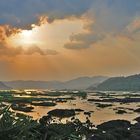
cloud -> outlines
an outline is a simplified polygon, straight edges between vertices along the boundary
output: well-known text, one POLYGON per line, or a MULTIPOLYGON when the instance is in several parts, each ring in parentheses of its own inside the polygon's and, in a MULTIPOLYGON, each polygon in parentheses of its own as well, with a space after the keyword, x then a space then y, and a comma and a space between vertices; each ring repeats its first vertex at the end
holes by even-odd
POLYGON ((104 35, 101 33, 96 33, 94 30, 95 20, 93 17, 91 19, 88 15, 88 13, 84 15, 80 18, 82 19, 84 23, 83 27, 83 31, 80 33, 73 34, 69 37, 69 41, 68 42, 64 44, 64 47, 68 49, 85 49, 90 47, 97 42, 103 39, 104 39, 104 35))
POLYGON ((140 33, 140 16, 136 17, 134 17, 124 28, 123 30, 118 33, 114 33, 114 37, 115 36, 119 38, 125 39, 133 41, 136 41, 138 39, 139 41, 140 33))
POLYGON ((60 53, 55 50, 47 49, 46 52, 47 55, 56 55, 60 53))
POLYGON ((26 50, 24 50, 24 54, 27 55, 31 55, 37 53, 41 55, 56 55, 59 53, 57 51, 48 49, 46 50, 44 50, 37 46, 32 46, 30 47, 26 50))
MULTIPOLYGON (((88 48, 92 46, 96 43, 102 40, 108 36, 109 35, 114 36, 122 34, 123 38, 125 36, 129 39, 133 39, 128 34, 124 33, 124 29, 132 20, 136 14, 136 13, 139 14, 138 11, 138 3, 140 6, 140 1, 137 1, 137 4, 133 4, 132 6, 132 1, 128 0, 120 1, 122 0, 113 0, 115 1, 109 0, 104 1, 100 0, 95 0, 89 9, 80 17, 83 21, 85 23, 83 29, 84 29, 83 32, 76 34, 72 34, 69 39, 69 41, 65 43, 64 47, 68 49, 83 49, 88 48), (86 19, 85 21, 83 18, 83 17, 86 19)), ((138 26, 139 22, 138 19, 135 24, 135 29, 136 31, 138 30, 138 26)), ((133 29, 134 31, 134 26, 133 29)))
POLYGON ((57 55, 58 53, 57 51, 48 49, 48 50, 41 49, 40 47, 36 45, 32 45, 25 49, 24 48, 23 46, 14 47, 10 44, 9 44, 7 40, 8 40, 9 37, 14 35, 22 31, 20 30, 22 29, 14 28, 8 25, 3 25, 5 26, 0 26, 0 55, 3 56, 7 56, 11 57, 19 55, 32 55, 37 53, 41 55, 57 55))
POLYGON ((95 43, 103 39, 104 37, 103 35, 97 34, 90 32, 92 33, 84 33, 74 34, 70 36, 70 41, 65 44, 64 47, 68 49, 85 49, 90 47, 95 43))
MULTIPOLYGON (((104 0, 106 1, 100 0, 49 0, 26 0, 22 1, 16 0, 11 0, 9 3, 9 0, 1 0, 0 3, 0 23, 1 25, 6 24, 19 28, 25 28, 29 27, 33 23, 37 23, 39 18, 42 16, 44 16, 48 17, 48 22, 51 22, 56 19, 64 19, 72 16, 79 17, 80 17, 88 11, 92 9, 93 13, 94 13, 98 16, 100 21, 103 21, 109 22, 113 24, 111 25, 117 27, 121 24, 124 24, 126 20, 127 21, 126 17, 131 16, 133 16, 137 14, 140 14, 139 10, 140 6, 140 2, 139 0, 135 0, 135 3, 131 0, 104 0), (119 20, 120 18, 121 16, 121 20, 119 20), (118 21, 118 24, 114 24, 117 23, 118 21)), ((111 24, 106 24, 106 28, 108 28, 111 24)))
POLYGON ((22 54, 23 50, 23 48, 22 47, 18 47, 16 48, 8 46, 6 43, 2 42, 0 44, 0 55, 3 56, 11 56, 9 57, 15 56, 21 54, 22 54))
POLYGON ((11 46, 7 44, 7 41, 8 37, 9 37, 19 32, 20 32, 20 30, 16 28, 13 28, 8 25, 3 25, 5 26, 0 26, 0 55, 3 56, 3 55, 10 56, 14 56, 18 54, 22 54, 21 53, 23 49, 20 47, 16 48, 12 47, 9 47, 11 46))
POLYGON ((129 33, 135 33, 140 31, 140 17, 136 17, 126 28, 126 31, 129 33))
POLYGON ((0 55, 3 56, 13 57, 19 55, 29 55, 38 54, 43 56, 48 55, 57 55, 58 53, 57 51, 53 50, 44 50, 37 46, 32 46, 27 49, 25 49, 22 47, 11 47, 5 43, 1 42, 3 43, 0 43, 0 55))
POLYGON ((0 23, 3 24, 9 24, 20 28, 24 28, 33 23, 36 23, 39 17, 41 16, 45 16, 49 17, 49 21, 53 20, 54 19, 63 19, 67 17, 73 16, 73 15, 78 17, 80 16, 87 11, 93 2, 93 0, 70 0, 71 1, 63 0, 59 0, 61 1, 55 0, 27 0, 21 1, 17 0, 13 0, 9 2, 9 0, 1 0, 0 3, 0 18, 1 16, 0 23))
MULTIPOLYGON (((69 1, 65 0, 61 0, 61 2, 57 0, 39 0, 41 1, 33 0, 27 0, 21 1, 17 0, 13 0, 10 2, 7 0, 1 0, 0 5, 0 23, 6 25, 4 30, 0 28, 0 37, 2 41, 11 34, 16 33, 22 29, 30 29, 36 27, 34 26, 39 26, 45 23, 51 24, 54 20, 69 19, 77 18, 83 20, 84 24, 83 28, 83 32, 71 35, 68 42, 65 43, 64 47, 68 49, 81 49, 88 48, 93 45, 97 42, 105 38, 105 36, 111 32, 120 32, 132 19, 136 14, 140 15, 139 9, 140 1, 136 0, 135 3, 130 0, 113 0, 115 1, 109 0, 104 1, 100 0, 71 0, 69 1)), ((130 32, 136 32, 139 28, 139 18, 137 20, 126 28, 130 32)), ((42 55, 47 54, 38 47, 33 47, 32 50, 30 49, 25 53, 30 54, 33 52, 37 52, 42 55)), ((51 53, 55 55, 55 52, 51 53)))
POLYGON ((4 41, 9 37, 18 33, 22 30, 15 28, 14 28, 8 25, 2 25, 4 26, 0 26, 0 41, 4 41))
POLYGON ((97 19, 95 27, 96 30, 107 30, 105 31, 117 30, 117 29, 121 30, 123 26, 127 25, 130 20, 131 20, 133 16, 140 15, 140 11, 139 10, 140 6, 140 2, 139 0, 135 0, 135 3, 131 0, 104 0, 106 1, 100 0, 59 0, 61 1, 55 0, 26 0, 22 1, 16 0, 11 0, 9 3, 9 0, 1 0, 0 3, 0 24, 3 25, 9 25, 13 27, 24 29, 30 29, 34 26, 30 26, 33 24, 38 25, 38 26, 44 22, 52 23, 54 20, 67 19, 73 17, 80 18, 86 13, 90 11, 91 16, 95 15, 97 19))

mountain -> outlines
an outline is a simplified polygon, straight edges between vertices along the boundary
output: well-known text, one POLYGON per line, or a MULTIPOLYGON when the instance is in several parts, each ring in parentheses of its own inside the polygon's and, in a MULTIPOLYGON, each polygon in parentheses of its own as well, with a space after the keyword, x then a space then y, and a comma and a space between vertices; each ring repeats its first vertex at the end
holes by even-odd
POLYGON ((67 81, 62 82, 60 81, 21 81, 23 80, 15 81, 10 81, 4 82, 6 85, 11 87, 15 89, 55 89, 59 90, 64 89, 71 89, 69 90, 78 89, 85 89, 90 86, 93 85, 99 84, 100 83, 107 79, 108 77, 101 76, 97 76, 95 77, 81 77, 67 81))
POLYGON ((108 80, 108 77, 102 76, 97 76, 93 77, 82 77, 71 80, 64 83, 64 87, 66 87, 68 89, 85 89, 92 85, 93 86, 98 84, 106 80, 107 78, 108 80))
POLYGON ((0 82, 0 90, 9 90, 12 89, 4 84, 5 83, 0 82))
POLYGON ((140 74, 136 75, 132 75, 127 77, 116 77, 110 78, 98 85, 95 89, 95 87, 91 88, 93 89, 105 91, 140 91, 140 74))
POLYGON ((6 85, 12 87, 14 89, 48 89, 46 88, 50 89, 55 88, 55 89, 59 88, 62 84, 62 82, 56 81, 30 81, 32 80, 28 81, 16 80, 18 81, 10 81, 4 82, 6 85))

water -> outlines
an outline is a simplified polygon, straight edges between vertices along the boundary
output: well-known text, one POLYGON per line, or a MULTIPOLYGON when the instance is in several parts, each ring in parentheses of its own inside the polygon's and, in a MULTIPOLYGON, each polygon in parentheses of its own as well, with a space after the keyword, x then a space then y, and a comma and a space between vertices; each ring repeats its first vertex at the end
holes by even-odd
MULTIPOLYGON (((38 119, 45 115, 47 115, 48 112, 54 109, 81 109, 85 111, 86 112, 92 112, 90 117, 89 118, 93 124, 97 125, 110 120, 114 120, 119 119, 128 120, 132 122, 133 124, 135 118, 140 116, 139 114, 133 111, 133 109, 137 109, 140 104, 140 103, 136 103, 122 104, 114 102, 115 103, 110 103, 114 106, 104 108, 96 107, 96 106, 95 102, 90 102, 86 100, 89 99, 99 99, 102 97, 98 95, 96 97, 96 93, 88 93, 88 95, 86 99, 81 99, 83 98, 76 97, 76 100, 69 100, 65 103, 57 103, 57 105, 52 107, 48 107, 34 106, 34 108, 33 112, 27 113, 25 114, 32 116, 34 120, 35 119, 38 119), (116 110, 115 109, 119 107, 122 108, 128 108, 124 110, 128 112, 124 114, 116 114, 116 110)), ((79 118, 82 122, 86 121, 86 117, 88 116, 83 113, 85 112, 80 112, 76 114, 76 118, 79 118)), ((126 97, 126 93, 122 92, 117 92, 117 94, 110 94, 111 97, 123 98, 126 97)), ((51 97, 49 96, 44 96, 39 95, 38 98, 45 97, 45 98, 49 98, 51 97)), ((71 97, 67 95, 65 96, 59 96, 60 99, 61 98, 66 98, 71 97)), ((70 119, 66 118, 61 120, 63 121, 61 122, 65 122, 70 119)), ((56 95, 50 98, 57 98, 58 98, 56 95)), ((30 95, 22 96, 23 97, 30 97, 30 95)))

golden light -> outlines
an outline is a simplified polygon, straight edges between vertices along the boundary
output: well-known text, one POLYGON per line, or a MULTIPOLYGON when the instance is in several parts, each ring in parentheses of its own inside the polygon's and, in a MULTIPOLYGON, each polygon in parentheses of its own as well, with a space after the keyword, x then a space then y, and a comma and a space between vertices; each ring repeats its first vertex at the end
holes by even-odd
POLYGON ((16 35, 11 37, 10 39, 9 37, 9 41, 13 42, 11 43, 17 46, 22 46, 27 47, 31 45, 36 43, 37 41, 35 38, 35 32, 32 30, 22 30, 21 32, 16 35))
POLYGON ((26 38, 31 37, 32 33, 32 31, 30 30, 23 30, 21 33, 22 36, 26 38))
POLYGON ((59 21, 59 20, 51 24, 47 24, 47 23, 43 25, 39 26, 37 26, 34 24, 31 25, 32 28, 29 30, 20 30, 22 31, 16 34, 17 35, 12 36, 9 38, 8 39, 9 44, 11 44, 15 47, 19 47, 20 46, 26 49, 26 48, 36 45, 43 49, 47 47, 47 49, 53 49, 58 50, 63 49, 63 46, 68 39, 69 41, 69 36, 73 33, 77 33, 82 31, 83 27, 83 22, 80 20, 70 21, 72 20, 67 20, 59 21))
POLYGON ((21 37, 20 41, 25 44, 29 44, 33 43, 33 35, 32 30, 23 30, 20 34, 20 39, 21 37))

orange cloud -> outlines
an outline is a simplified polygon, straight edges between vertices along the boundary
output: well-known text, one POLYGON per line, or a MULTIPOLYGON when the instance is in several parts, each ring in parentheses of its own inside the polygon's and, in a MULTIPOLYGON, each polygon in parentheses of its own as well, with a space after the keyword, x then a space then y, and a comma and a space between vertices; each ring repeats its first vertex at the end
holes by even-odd
POLYGON ((0 26, 0 41, 4 41, 9 37, 18 33, 22 30, 21 29, 15 28, 8 25, 2 25, 4 26, 0 26))
POLYGON ((0 55, 3 56, 13 57, 19 55, 32 55, 37 53, 41 55, 57 55, 58 53, 57 51, 53 50, 49 50, 45 49, 47 50, 42 50, 40 47, 36 46, 30 46, 29 48, 25 49, 22 47, 12 47, 7 44, 3 42, 1 43, 0 44, 0 55))
MULTIPOLYGON (((1 25, 0 28, 0 55, 3 56, 13 57, 19 55, 31 55, 37 53, 41 55, 54 55, 58 54, 58 52, 54 50, 48 49, 45 50, 40 48, 39 46, 35 45, 30 45, 30 47, 26 48, 22 47, 24 46, 20 46, 16 47, 12 45, 14 44, 10 44, 8 39, 12 36, 14 36, 22 32, 23 30, 18 28, 12 27, 9 25, 1 25)), ((46 23, 47 22, 45 16, 44 18, 42 17, 36 25, 34 24, 36 26, 41 26, 41 25, 46 23)), ((33 28, 35 27, 30 27, 33 28)))

